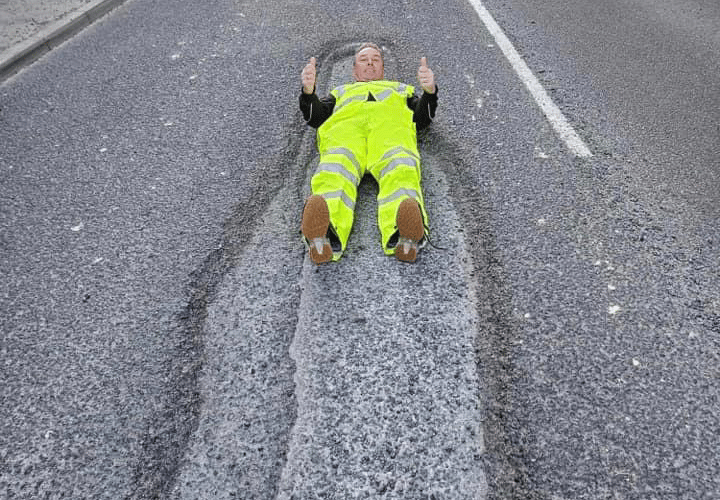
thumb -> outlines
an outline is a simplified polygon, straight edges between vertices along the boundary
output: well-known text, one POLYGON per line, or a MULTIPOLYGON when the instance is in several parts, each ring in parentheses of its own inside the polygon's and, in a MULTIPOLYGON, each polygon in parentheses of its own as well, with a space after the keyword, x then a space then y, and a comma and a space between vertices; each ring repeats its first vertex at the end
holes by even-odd
POLYGON ((420 67, 427 67, 427 59, 426 57, 422 57, 420 63, 420 67))
POLYGON ((316 59, 315 57, 311 57, 309 63, 310 65, 315 66, 316 66, 316 59))

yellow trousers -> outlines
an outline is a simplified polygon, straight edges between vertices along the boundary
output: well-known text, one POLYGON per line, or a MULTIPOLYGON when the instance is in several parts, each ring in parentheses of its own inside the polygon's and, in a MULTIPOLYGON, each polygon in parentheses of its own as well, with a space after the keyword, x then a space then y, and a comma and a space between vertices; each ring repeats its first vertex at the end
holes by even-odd
POLYGON ((416 129, 404 95, 397 93, 380 101, 355 99, 330 117, 318 130, 319 165, 311 181, 312 193, 323 196, 329 207, 331 225, 342 244, 342 251, 334 256, 334 260, 339 259, 345 249, 352 228, 358 186, 365 173, 372 175, 378 183, 378 221, 384 253, 391 255, 396 250, 388 244, 396 230, 396 215, 398 207, 405 198, 414 198, 419 204, 427 227, 427 218, 421 188, 421 171, 416 139, 416 129))

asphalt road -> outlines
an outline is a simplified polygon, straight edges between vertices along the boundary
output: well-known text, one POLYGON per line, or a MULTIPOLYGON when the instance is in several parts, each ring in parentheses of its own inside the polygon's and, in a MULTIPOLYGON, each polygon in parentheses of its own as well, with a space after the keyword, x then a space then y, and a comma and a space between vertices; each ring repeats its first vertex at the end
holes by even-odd
POLYGON ((468 2, 246 2, 130 1, 0 86, 1 249, 2 405, 0 412, 0 492, 7 498, 457 498, 528 499, 715 498, 718 485, 720 288, 717 277, 718 75, 718 6, 700 2, 572 3, 487 1, 489 9, 591 150, 592 158, 576 158, 560 141, 468 2), (383 257, 374 225, 374 184, 365 183, 349 251, 338 264, 316 268, 305 259, 297 222, 314 164, 313 137, 297 111, 298 75, 309 56, 318 57, 322 90, 347 74, 352 44, 370 39, 386 45, 391 76, 412 83, 419 58, 426 55, 441 87, 438 120, 419 139, 433 240, 443 249, 429 248, 413 267, 383 257))

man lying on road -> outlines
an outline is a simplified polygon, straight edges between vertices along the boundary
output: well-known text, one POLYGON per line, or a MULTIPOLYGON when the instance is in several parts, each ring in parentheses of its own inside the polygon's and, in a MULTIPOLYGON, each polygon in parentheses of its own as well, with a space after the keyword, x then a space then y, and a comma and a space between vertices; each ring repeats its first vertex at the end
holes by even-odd
POLYGON ((320 99, 316 94, 316 61, 313 57, 301 72, 302 92, 300 96, 300 108, 307 123, 317 129, 317 144, 320 155, 319 165, 311 180, 312 193, 304 207, 301 230, 308 246, 310 259, 318 264, 340 259, 345 248, 352 228, 358 186, 365 173, 370 173, 378 183, 378 220, 384 252, 406 262, 414 262, 426 239, 427 218, 421 187, 420 157, 417 148, 416 131, 430 125, 437 106, 437 89, 432 71, 422 57, 417 75, 423 94, 419 97, 414 94, 414 87, 398 82, 384 80, 384 63, 382 50, 376 45, 367 43, 361 46, 355 55, 353 70, 354 82, 335 88, 327 97, 320 99))

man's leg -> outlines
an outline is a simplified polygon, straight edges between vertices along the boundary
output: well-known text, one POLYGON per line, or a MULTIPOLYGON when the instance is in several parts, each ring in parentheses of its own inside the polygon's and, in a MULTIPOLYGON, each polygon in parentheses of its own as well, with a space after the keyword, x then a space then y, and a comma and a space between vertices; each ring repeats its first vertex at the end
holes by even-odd
POLYGON ((333 252, 332 245, 328 236, 330 225, 329 210, 327 204, 322 196, 318 195, 311 195, 306 202, 303 213, 301 231, 308 245, 309 255, 312 261, 317 264, 325 263, 331 261, 333 257, 333 252))
MULTIPOLYGON (((326 218, 327 243, 337 243, 332 253, 332 260, 338 260, 346 247, 352 227, 358 186, 364 172, 364 140, 360 149, 352 144, 327 148, 321 152, 320 162, 311 182, 311 189, 313 194, 306 204, 303 216, 303 233, 310 244, 311 236, 316 238, 326 218)), ((323 252, 321 262, 327 261, 323 252)), ((311 258, 314 253, 310 248, 311 258)))
POLYGON ((407 262, 415 262, 419 251, 419 246, 425 235, 425 229, 423 221, 423 217, 420 204, 414 198, 406 198, 399 205, 396 216, 396 223, 398 235, 397 243, 395 245, 395 256, 399 260, 407 262))
POLYGON ((378 200, 378 220, 384 252, 388 255, 395 255, 401 260, 414 261, 417 254, 418 245, 424 237, 427 220, 421 185, 420 159, 414 144, 403 141, 401 136, 401 145, 389 147, 385 140, 382 145, 383 152, 372 166, 372 174, 377 179, 379 187, 378 200), (403 245, 398 244, 402 240, 403 245))

